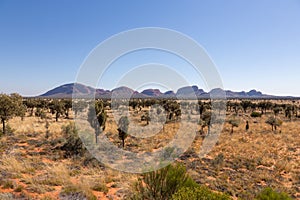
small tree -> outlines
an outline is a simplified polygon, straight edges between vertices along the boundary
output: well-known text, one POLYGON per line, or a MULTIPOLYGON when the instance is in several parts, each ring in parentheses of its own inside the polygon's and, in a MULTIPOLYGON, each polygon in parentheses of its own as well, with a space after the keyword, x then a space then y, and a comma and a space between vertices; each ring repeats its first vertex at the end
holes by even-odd
POLYGON ((240 104, 243 109, 244 113, 246 113, 248 108, 251 107, 252 103, 251 101, 247 100, 243 101, 242 100, 240 104))
POLYGON ((231 134, 233 134, 234 127, 238 127, 240 123, 240 121, 238 119, 232 118, 233 119, 229 119, 228 122, 231 126, 231 134))
POLYGON ((35 115, 36 116, 40 118, 41 119, 45 119, 46 118, 46 114, 43 109, 42 109, 38 107, 36 110, 35 115))
POLYGON ((29 111, 29 116, 33 116, 35 106, 36 107, 37 107, 37 103, 39 103, 34 99, 28 99, 24 101, 24 103, 27 109, 28 107, 29 111))
POLYGON ((273 109, 274 115, 276 116, 281 112, 282 108, 278 106, 275 106, 273 109))
POLYGON ((290 121, 292 117, 292 115, 293 107, 290 105, 286 105, 285 110, 285 116, 287 119, 288 117, 290 121))
POLYGON ((55 99, 55 101, 54 99, 52 103, 51 101, 50 107, 51 113, 54 114, 55 114, 55 119, 57 123, 59 117, 63 114, 64 114, 64 105, 62 101, 55 99))
POLYGON ((123 116, 119 119, 118 126, 119 137, 122 141, 122 146, 124 149, 125 144, 125 140, 128 134, 128 131, 129 121, 127 116, 123 116))
POLYGON ((235 102, 232 104, 232 107, 236 115, 238 115, 239 111, 243 109, 243 107, 239 104, 241 103, 235 102))
POLYGON ((208 134, 209 132, 209 128, 211 123, 211 119, 212 115, 210 111, 205 111, 200 117, 200 122, 199 122, 201 126, 201 128, 200 132, 204 133, 203 129, 207 126, 208 128, 208 134))
POLYGON ((4 134, 6 134, 6 124, 8 121, 10 119, 15 116, 24 116, 25 112, 24 106, 22 101, 22 97, 18 94, 14 93, 15 94, 8 95, 4 94, 0 94, 0 117, 2 124, 3 135, 4 134))
POLYGON ((38 99, 36 100, 37 102, 36 108, 37 106, 37 108, 41 108, 43 110, 49 111, 47 110, 50 108, 50 104, 49 100, 43 99, 38 99))
POLYGON ((65 99, 64 101, 63 99, 63 103, 62 101, 63 105, 64 113, 66 117, 66 119, 69 119, 69 112, 72 107, 72 101, 69 99, 65 99))
POLYGON ((95 131, 95 140, 97 144, 98 142, 98 137, 101 132, 105 130, 105 125, 107 117, 106 111, 104 109, 103 103, 100 101, 96 101, 94 105, 92 105, 89 107, 88 116, 88 120, 90 124, 95 131))
POLYGON ((273 107, 273 103, 269 101, 262 101, 258 103, 258 106, 261 110, 261 114, 266 114, 267 110, 272 108, 273 107))
POLYGON ((268 118, 265 122, 270 125, 271 125, 272 129, 273 132, 275 130, 276 132, 277 127, 282 125, 282 121, 281 120, 276 118, 277 117, 272 116, 268 118))

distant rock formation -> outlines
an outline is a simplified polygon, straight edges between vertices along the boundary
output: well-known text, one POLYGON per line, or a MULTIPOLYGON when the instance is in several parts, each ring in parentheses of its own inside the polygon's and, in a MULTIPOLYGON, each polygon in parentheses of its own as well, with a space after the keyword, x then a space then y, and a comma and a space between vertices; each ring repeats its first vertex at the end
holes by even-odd
POLYGON ((225 90, 218 88, 213 89, 207 93, 203 89, 199 89, 198 86, 186 86, 178 89, 176 93, 173 91, 168 91, 163 93, 158 89, 146 89, 140 93, 140 92, 132 90, 132 89, 125 86, 119 87, 112 90, 98 89, 93 88, 82 84, 74 83, 69 84, 65 84, 50 90, 38 97, 51 98, 72 98, 72 94, 73 95, 81 97, 87 96, 91 96, 95 95, 96 98, 159 98, 172 98, 195 99, 195 98, 202 99, 206 99, 212 97, 222 97, 226 94, 226 98, 253 99, 284 99, 293 98, 295 97, 285 96, 283 97, 264 94, 261 92, 253 89, 248 92, 243 91, 239 92, 235 92, 230 90, 225 90))

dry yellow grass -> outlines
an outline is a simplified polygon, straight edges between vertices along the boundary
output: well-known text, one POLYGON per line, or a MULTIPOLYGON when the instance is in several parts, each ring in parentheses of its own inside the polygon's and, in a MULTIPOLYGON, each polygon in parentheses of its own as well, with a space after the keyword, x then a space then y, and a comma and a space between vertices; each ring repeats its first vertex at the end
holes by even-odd
MULTIPOLYGON (((300 192, 300 143, 299 118, 291 121, 285 119, 283 115, 279 115, 285 121, 276 133, 271 131, 271 127, 264 121, 268 118, 264 114, 261 118, 251 118, 249 112, 245 115, 241 113, 238 117, 241 123, 238 127, 234 128, 234 133, 230 134, 231 126, 226 122, 218 142, 207 156, 202 159, 195 157, 199 151, 203 140, 198 134, 195 141, 187 152, 192 157, 177 159, 185 163, 191 176, 199 182, 208 186, 214 190, 227 192, 234 197, 248 199, 258 192, 260 188, 268 186, 296 195, 300 192), (246 133, 245 128, 245 122, 249 120, 250 128, 246 133)), ((52 149, 51 143, 62 138, 61 127, 71 121, 66 119, 59 119, 59 122, 55 122, 54 118, 48 119, 50 138, 45 139, 46 121, 33 117, 25 117, 23 121, 17 117, 9 121, 8 125, 16 131, 11 135, 5 135, 0 138, 0 169, 2 173, 0 179, 15 182, 23 187, 22 194, 32 199, 58 199, 61 192, 74 191, 79 191, 90 197, 94 196, 98 199, 121 199, 123 194, 130 190, 131 185, 136 179, 136 175, 128 174, 98 166, 83 166, 81 159, 66 159, 60 151, 52 149), (117 196, 118 190, 123 191, 122 195, 117 196)), ((137 138, 130 136, 125 140, 125 150, 136 152, 151 152, 164 146, 171 141, 179 128, 179 123, 169 122, 155 136, 147 138, 137 138)), ((118 137, 117 125, 109 111, 109 117, 104 134, 108 137, 113 144, 120 146, 121 142, 118 137)), ((133 114, 133 119, 138 125, 145 126, 145 122, 140 122, 140 113, 133 114)), ((0 192, 4 191, 19 196, 13 189, 3 189, 0 183, 0 192)), ((191 119, 196 121, 197 115, 190 114, 191 119)))

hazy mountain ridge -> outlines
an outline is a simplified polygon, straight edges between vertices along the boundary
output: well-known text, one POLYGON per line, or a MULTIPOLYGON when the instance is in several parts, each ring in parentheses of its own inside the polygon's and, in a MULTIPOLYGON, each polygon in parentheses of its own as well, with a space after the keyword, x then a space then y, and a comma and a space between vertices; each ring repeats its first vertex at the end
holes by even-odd
POLYGON ((125 86, 119 87, 112 90, 98 89, 88 86, 81 84, 75 83, 71 83, 62 85, 50 90, 43 94, 37 97, 54 98, 72 98, 72 94, 81 97, 87 96, 95 94, 96 98, 155 98, 176 98, 174 97, 183 98, 187 98, 191 99, 200 98, 210 98, 211 95, 214 96, 226 95, 226 98, 230 98, 269 99, 292 98, 297 98, 290 96, 277 96, 265 94, 259 91, 253 89, 248 92, 243 91, 239 92, 228 90, 223 90, 219 88, 216 88, 206 93, 203 89, 198 88, 198 86, 187 86, 179 88, 176 93, 173 91, 162 92, 158 89, 151 89, 153 88, 146 89, 141 92, 135 91, 132 89, 125 86))

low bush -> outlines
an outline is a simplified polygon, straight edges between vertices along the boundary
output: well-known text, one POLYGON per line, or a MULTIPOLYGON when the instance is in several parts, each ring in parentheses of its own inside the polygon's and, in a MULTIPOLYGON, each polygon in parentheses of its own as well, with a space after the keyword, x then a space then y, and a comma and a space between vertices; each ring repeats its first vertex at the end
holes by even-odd
POLYGON ((261 117, 262 114, 258 112, 254 112, 256 111, 252 112, 250 116, 254 118, 261 117))
POLYGON ((186 172, 186 168, 183 165, 178 164, 170 165, 166 167, 159 170, 143 174, 141 178, 139 178, 135 186, 135 193, 129 198, 139 200, 137 199, 159 200, 166 200, 171 199, 172 195, 177 192, 180 188, 185 187, 196 187, 199 185, 195 181, 188 176, 186 172))
POLYGON ((286 193, 281 192, 277 192, 270 188, 266 188, 263 190, 257 195, 256 200, 292 200, 291 196, 290 198, 286 193))
POLYGON ((231 198, 225 194, 217 193, 214 192, 205 187, 201 186, 197 187, 193 187, 193 188, 188 187, 184 187, 178 190, 172 197, 173 200, 214 200, 230 200, 231 198))
POLYGON ((76 128, 74 123, 70 123, 67 125, 62 127, 62 131, 65 139, 65 141, 61 148, 61 149, 65 151, 65 155, 66 157, 77 156, 83 156, 85 152, 86 154, 86 149, 83 144, 81 140, 78 135, 78 131, 76 128))

